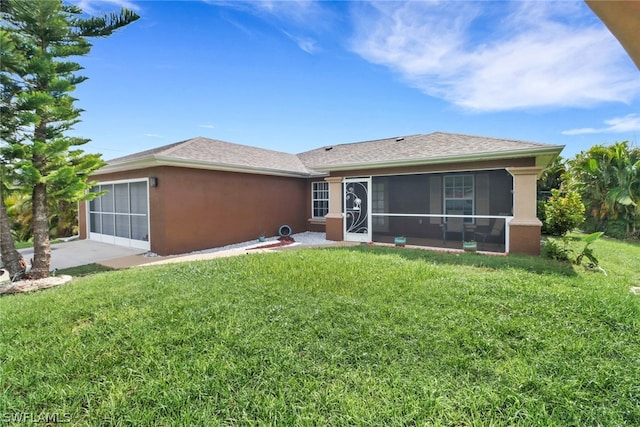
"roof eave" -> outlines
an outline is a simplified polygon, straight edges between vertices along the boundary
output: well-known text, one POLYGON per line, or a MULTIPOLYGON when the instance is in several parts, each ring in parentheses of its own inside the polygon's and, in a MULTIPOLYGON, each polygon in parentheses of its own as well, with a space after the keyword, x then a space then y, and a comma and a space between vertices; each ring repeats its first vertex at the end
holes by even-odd
POLYGON ((391 161, 343 164, 335 165, 315 165, 311 166, 314 170, 323 172, 372 169, 373 168, 391 168, 430 165, 477 161, 498 160, 513 158, 536 157, 536 166, 546 168, 560 153, 564 149, 564 145, 554 145, 545 147, 485 153, 478 153, 450 156, 452 155, 435 157, 412 159, 406 159, 391 161))
POLYGON ((116 163, 110 163, 92 174, 95 175, 101 175, 147 168, 163 166, 180 167, 241 173, 247 173, 263 175, 304 178, 314 175, 310 172, 301 172, 267 168, 262 168, 240 165, 236 165, 188 159, 181 159, 172 157, 153 155, 143 157, 116 163))

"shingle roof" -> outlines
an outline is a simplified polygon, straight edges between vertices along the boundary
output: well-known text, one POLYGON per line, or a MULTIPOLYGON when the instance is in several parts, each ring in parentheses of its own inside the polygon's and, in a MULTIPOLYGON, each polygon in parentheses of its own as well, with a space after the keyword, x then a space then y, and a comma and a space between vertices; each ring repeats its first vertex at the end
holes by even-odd
POLYGON ((354 143, 341 144, 323 147, 302 153, 297 155, 307 167, 325 170, 351 166, 389 164, 407 162, 428 162, 438 159, 491 156, 502 154, 516 157, 519 151, 524 154, 533 151, 549 149, 560 151, 563 147, 532 142, 437 132, 436 133, 415 135, 354 143))
POLYGON ((111 160, 97 174, 160 165, 167 165, 279 175, 310 176, 333 170, 389 165, 423 164, 437 162, 459 161, 465 159, 483 159, 525 156, 538 156, 545 164, 562 151, 563 146, 496 138, 438 132, 408 136, 326 146, 296 155, 217 140, 199 137, 163 146, 111 160))
POLYGON ((296 155, 201 137, 191 139, 141 152, 118 158, 109 161, 107 165, 112 166, 148 159, 172 161, 196 162, 200 164, 209 164, 213 166, 224 166, 241 170, 248 170, 300 175, 307 175, 311 173, 296 155))

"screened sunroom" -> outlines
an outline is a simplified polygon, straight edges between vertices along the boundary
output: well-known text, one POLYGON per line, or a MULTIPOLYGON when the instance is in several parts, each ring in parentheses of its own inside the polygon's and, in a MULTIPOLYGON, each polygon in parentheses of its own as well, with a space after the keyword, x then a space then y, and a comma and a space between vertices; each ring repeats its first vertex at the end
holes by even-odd
POLYGON ((462 250, 464 242, 476 242, 477 250, 492 252, 508 252, 508 230, 506 225, 511 218, 513 205, 513 176, 504 169, 446 173, 432 173, 346 178, 343 183, 344 199, 343 207, 345 240, 393 243, 397 237, 405 237, 407 245, 414 245, 462 250))

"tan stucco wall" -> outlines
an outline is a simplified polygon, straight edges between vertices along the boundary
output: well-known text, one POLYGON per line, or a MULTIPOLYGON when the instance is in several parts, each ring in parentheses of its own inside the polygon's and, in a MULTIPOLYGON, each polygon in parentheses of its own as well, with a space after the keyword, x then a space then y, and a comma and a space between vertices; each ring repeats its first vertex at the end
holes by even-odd
POLYGON ((541 222, 537 218, 537 208, 536 204, 537 194, 537 183, 538 175, 542 172, 542 168, 534 167, 515 167, 506 169, 514 178, 514 206, 513 213, 514 219, 511 223, 517 223, 531 225, 536 225, 540 226, 541 222))
POLYGON ((540 255, 541 222, 537 217, 537 208, 536 204, 537 196, 537 181, 538 175, 542 172, 542 168, 536 167, 513 167, 507 169, 514 179, 514 203, 513 218, 509 224, 509 249, 510 253, 518 253, 534 255, 540 255))
MULTIPOLYGON (((306 231, 308 226, 307 219, 307 183, 305 179, 171 167, 156 167, 134 171, 100 175, 92 178, 101 182, 146 177, 158 177, 158 186, 149 189, 150 215, 150 235, 151 251, 162 255, 175 254, 221 246, 228 244, 256 239, 259 235, 276 236, 281 225, 289 225, 294 233, 306 231)), ((86 217, 80 228, 86 230, 86 217)))
POLYGON ((326 216, 326 236, 327 240, 340 241, 344 240, 344 226, 342 210, 342 200, 343 196, 342 189, 342 177, 338 176, 339 177, 326 177, 325 179, 329 184, 329 212, 326 216))

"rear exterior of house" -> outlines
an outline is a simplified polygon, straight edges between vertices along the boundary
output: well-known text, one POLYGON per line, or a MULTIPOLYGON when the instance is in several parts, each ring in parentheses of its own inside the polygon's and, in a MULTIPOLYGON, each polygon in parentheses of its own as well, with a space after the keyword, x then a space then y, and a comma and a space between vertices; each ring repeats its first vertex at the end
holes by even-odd
POLYGON ((81 237, 145 249, 163 255, 189 252, 254 239, 261 235, 275 235, 282 225, 288 225, 293 232, 312 231, 325 232, 329 240, 393 243, 395 237, 404 236, 406 244, 439 248, 462 249, 463 242, 476 241, 479 251, 539 254, 540 222, 536 217, 536 176, 561 152, 562 146, 441 133, 322 147, 296 156, 203 138, 196 138, 112 161, 92 178, 100 182, 92 191, 108 191, 80 210, 81 237))
POLYGON ((255 239, 260 235, 274 235, 282 224, 286 224, 296 231, 305 230, 307 225, 303 213, 307 204, 305 179, 175 167, 162 166, 151 168, 100 175, 100 183, 93 191, 109 191, 104 195, 88 204, 89 227, 84 237, 99 241, 144 249, 163 255, 185 253, 255 239), (116 202, 113 208, 112 199, 116 202))

